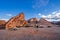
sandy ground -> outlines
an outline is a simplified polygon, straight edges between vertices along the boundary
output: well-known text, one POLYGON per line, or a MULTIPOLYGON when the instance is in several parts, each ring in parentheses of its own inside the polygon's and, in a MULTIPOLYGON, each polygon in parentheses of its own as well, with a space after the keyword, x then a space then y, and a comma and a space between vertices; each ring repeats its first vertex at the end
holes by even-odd
POLYGON ((60 27, 50 28, 34 28, 30 27, 28 28, 20 28, 20 29, 15 31, 5 30, 0 30, 0 40, 60 40, 60 27))

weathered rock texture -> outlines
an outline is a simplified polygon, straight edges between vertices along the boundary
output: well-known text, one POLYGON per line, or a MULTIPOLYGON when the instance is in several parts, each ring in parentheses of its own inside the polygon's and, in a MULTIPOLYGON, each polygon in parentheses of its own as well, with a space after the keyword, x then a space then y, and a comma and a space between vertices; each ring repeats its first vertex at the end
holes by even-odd
POLYGON ((25 14, 21 13, 20 14, 11 18, 6 24, 6 29, 10 29, 16 27, 22 27, 27 25, 29 23, 24 19, 24 15, 25 14))
POLYGON ((30 23, 37 23, 38 22, 37 18, 32 18, 27 21, 30 23))
POLYGON ((28 26, 31 27, 35 27, 39 28, 40 26, 40 28, 47 27, 55 27, 55 25, 48 21, 42 18, 39 20, 36 19, 38 18, 32 18, 28 20, 28 26))
POLYGON ((36 27, 35 26, 38 22, 37 18, 32 18, 28 20, 28 24, 29 22, 28 26, 32 27, 36 27))
POLYGON ((55 25, 48 21, 42 18, 38 21, 40 22, 37 24, 39 27, 43 27, 41 26, 46 27, 55 27, 55 25))
POLYGON ((27 27, 43 27, 41 26, 46 27, 54 27, 56 25, 54 25, 50 22, 49 22, 46 20, 42 18, 38 21, 37 18, 32 18, 27 21, 24 19, 24 15, 25 14, 21 13, 20 14, 11 18, 6 24, 6 29, 10 29, 15 27, 16 28, 17 27, 18 28, 26 26, 27 27))
POLYGON ((0 29, 4 29, 5 27, 5 22, 6 24, 5 20, 0 20, 0 29))

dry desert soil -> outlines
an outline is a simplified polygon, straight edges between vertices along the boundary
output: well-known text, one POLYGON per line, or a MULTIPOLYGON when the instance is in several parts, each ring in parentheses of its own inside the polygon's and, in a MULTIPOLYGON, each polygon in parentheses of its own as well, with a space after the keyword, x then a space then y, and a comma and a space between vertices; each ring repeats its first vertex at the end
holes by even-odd
POLYGON ((50 28, 35 28, 31 27, 23 28, 23 27, 18 30, 14 30, 16 31, 12 30, 13 31, 8 30, 0 30, 0 40, 60 40, 60 27, 50 28))

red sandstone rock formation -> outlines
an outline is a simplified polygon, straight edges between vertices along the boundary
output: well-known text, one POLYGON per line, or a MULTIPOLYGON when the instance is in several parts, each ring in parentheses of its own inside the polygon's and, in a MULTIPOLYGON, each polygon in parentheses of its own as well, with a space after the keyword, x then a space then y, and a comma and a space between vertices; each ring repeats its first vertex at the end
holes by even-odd
POLYGON ((6 24, 5 20, 0 20, 0 29, 4 29, 5 27, 5 22, 6 24))
POLYGON ((6 29, 8 29, 16 27, 22 27, 27 25, 29 23, 24 19, 24 15, 25 14, 21 13, 20 14, 11 18, 6 24, 6 29))
POLYGON ((0 20, 0 25, 7 23, 5 21, 5 20, 0 20))

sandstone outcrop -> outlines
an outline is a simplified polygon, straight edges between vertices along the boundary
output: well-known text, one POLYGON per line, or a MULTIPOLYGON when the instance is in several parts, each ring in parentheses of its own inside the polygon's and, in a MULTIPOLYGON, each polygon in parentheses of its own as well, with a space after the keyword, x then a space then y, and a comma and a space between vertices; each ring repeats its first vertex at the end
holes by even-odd
POLYGON ((56 25, 54 25, 50 22, 42 18, 39 20, 36 19, 38 18, 32 18, 27 21, 24 19, 24 14, 23 13, 19 13, 18 15, 13 17, 9 20, 8 21, 6 24, 6 29, 16 28, 25 27, 38 27, 36 28, 41 27, 54 27, 56 25))
POLYGON ((35 27, 38 22, 37 18, 32 18, 28 20, 28 26, 31 27, 35 27))
POLYGON ((24 18, 24 14, 23 13, 19 13, 18 15, 11 18, 6 24, 6 29, 10 29, 15 27, 19 28, 20 27, 26 26, 28 23, 24 18))
POLYGON ((0 29, 5 29, 5 22, 6 24, 5 20, 0 20, 0 29))
POLYGON ((37 24, 39 28, 40 27, 55 27, 55 25, 48 21, 42 18, 38 21, 40 22, 37 24))
POLYGON ((28 20, 28 23, 38 23, 38 22, 37 18, 32 18, 28 20))

